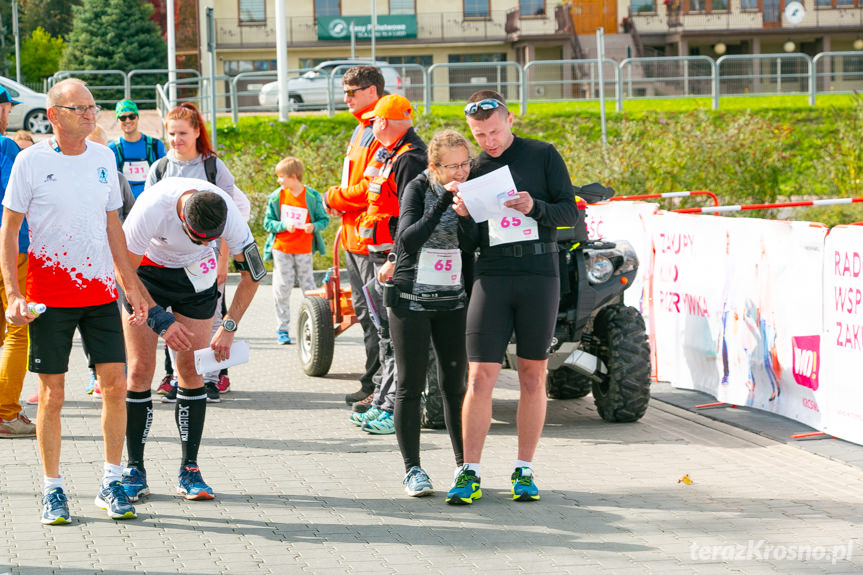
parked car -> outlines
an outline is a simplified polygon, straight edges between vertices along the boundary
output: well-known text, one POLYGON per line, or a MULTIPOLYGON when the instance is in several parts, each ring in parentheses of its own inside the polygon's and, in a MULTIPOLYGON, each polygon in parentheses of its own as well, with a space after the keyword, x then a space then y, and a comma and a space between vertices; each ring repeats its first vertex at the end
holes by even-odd
POLYGON ((9 124, 7 130, 16 131, 21 129, 28 130, 36 134, 47 134, 52 132, 52 127, 46 115, 47 98, 46 94, 37 92, 15 81, 4 77, 0 77, 0 83, 9 93, 12 98, 21 103, 12 107, 9 116, 9 124))
MULTIPOLYGON (((288 97, 293 109, 299 110, 320 109, 327 108, 329 100, 329 88, 328 83, 334 69, 337 70, 332 80, 333 84, 332 88, 333 98, 337 108, 344 108, 341 78, 346 71, 351 67, 364 64, 372 64, 379 68, 383 74, 385 81, 385 89, 388 93, 397 94, 404 96, 405 92, 402 78, 394 67, 387 62, 379 61, 348 60, 325 61, 298 77, 288 79, 288 97)), ((278 106, 279 91, 278 82, 264 84, 259 95, 259 101, 262 106, 278 106)))

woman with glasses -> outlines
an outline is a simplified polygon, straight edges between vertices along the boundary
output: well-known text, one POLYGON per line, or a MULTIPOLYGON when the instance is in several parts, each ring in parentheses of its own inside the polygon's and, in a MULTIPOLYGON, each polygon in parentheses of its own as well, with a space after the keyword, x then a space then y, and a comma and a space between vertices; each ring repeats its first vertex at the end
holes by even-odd
POLYGON ((393 284, 398 293, 395 300, 388 300, 391 336, 395 350, 398 378, 394 413, 396 434, 407 472, 403 482, 408 496, 423 496, 434 492, 429 477, 420 465, 421 395, 425 388, 430 338, 437 356, 441 393, 444 400, 444 416, 458 467, 462 465, 461 408, 464 393, 467 362, 465 343, 466 281, 464 275, 465 268, 471 269, 473 254, 463 253, 459 246, 459 217, 452 208, 454 185, 467 179, 470 169, 470 145, 464 137, 451 129, 436 134, 428 146, 429 167, 407 186, 400 201, 399 225, 390 261, 394 260, 393 284))

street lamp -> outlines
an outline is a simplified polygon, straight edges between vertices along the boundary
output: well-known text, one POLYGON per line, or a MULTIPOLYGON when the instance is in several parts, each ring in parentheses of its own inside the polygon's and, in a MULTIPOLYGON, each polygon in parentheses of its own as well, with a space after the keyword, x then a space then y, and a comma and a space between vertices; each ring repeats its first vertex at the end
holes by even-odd
POLYGON ((725 54, 727 50, 727 48, 726 44, 722 42, 717 42, 713 47, 714 52, 718 55, 721 56, 725 54))
POLYGON ((853 42, 853 49, 859 51, 863 51, 863 38, 859 37, 853 42))
POLYGON ((791 53, 795 51, 796 47, 794 42, 789 39, 789 40, 785 42, 783 46, 783 50, 787 53, 791 53))

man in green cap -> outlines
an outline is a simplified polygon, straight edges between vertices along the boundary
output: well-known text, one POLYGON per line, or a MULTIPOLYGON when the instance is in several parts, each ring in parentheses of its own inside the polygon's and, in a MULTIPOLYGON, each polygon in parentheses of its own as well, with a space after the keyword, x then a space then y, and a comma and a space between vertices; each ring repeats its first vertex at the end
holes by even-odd
POLYGON ((115 117, 119 121, 123 134, 108 144, 116 156, 117 162, 117 169, 128 179, 135 199, 144 189, 146 180, 150 165, 157 161, 166 154, 164 146, 161 140, 141 133, 138 128, 139 113, 137 105, 132 100, 120 100, 115 107, 115 117))

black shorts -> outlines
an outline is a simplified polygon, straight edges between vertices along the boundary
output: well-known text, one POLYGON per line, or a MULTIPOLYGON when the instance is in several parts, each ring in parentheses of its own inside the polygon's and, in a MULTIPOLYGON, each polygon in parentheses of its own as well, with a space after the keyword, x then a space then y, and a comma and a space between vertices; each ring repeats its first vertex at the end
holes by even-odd
POLYGON ((503 361, 506 348, 514 329, 517 342, 517 357, 530 360, 543 360, 548 358, 559 306, 560 281, 558 277, 532 276, 478 276, 474 282, 467 314, 466 340, 469 362, 499 363, 503 361))
POLYGON ((36 373, 55 374, 68 372, 68 363, 73 341, 74 332, 77 327, 84 343, 90 365, 105 363, 125 363, 125 352, 120 311, 115 301, 101 305, 73 308, 50 307, 29 325, 30 346, 29 351, 29 370, 36 373))
MULTIPOLYGON (((168 268, 146 265, 141 265, 137 271, 138 276, 157 305, 168 308, 173 312, 192 319, 211 319, 215 313, 219 295, 216 283, 202 292, 196 292, 192 284, 183 268, 168 268)), ((127 301, 123 297, 123 304, 126 310, 131 313, 131 309, 127 301)))

